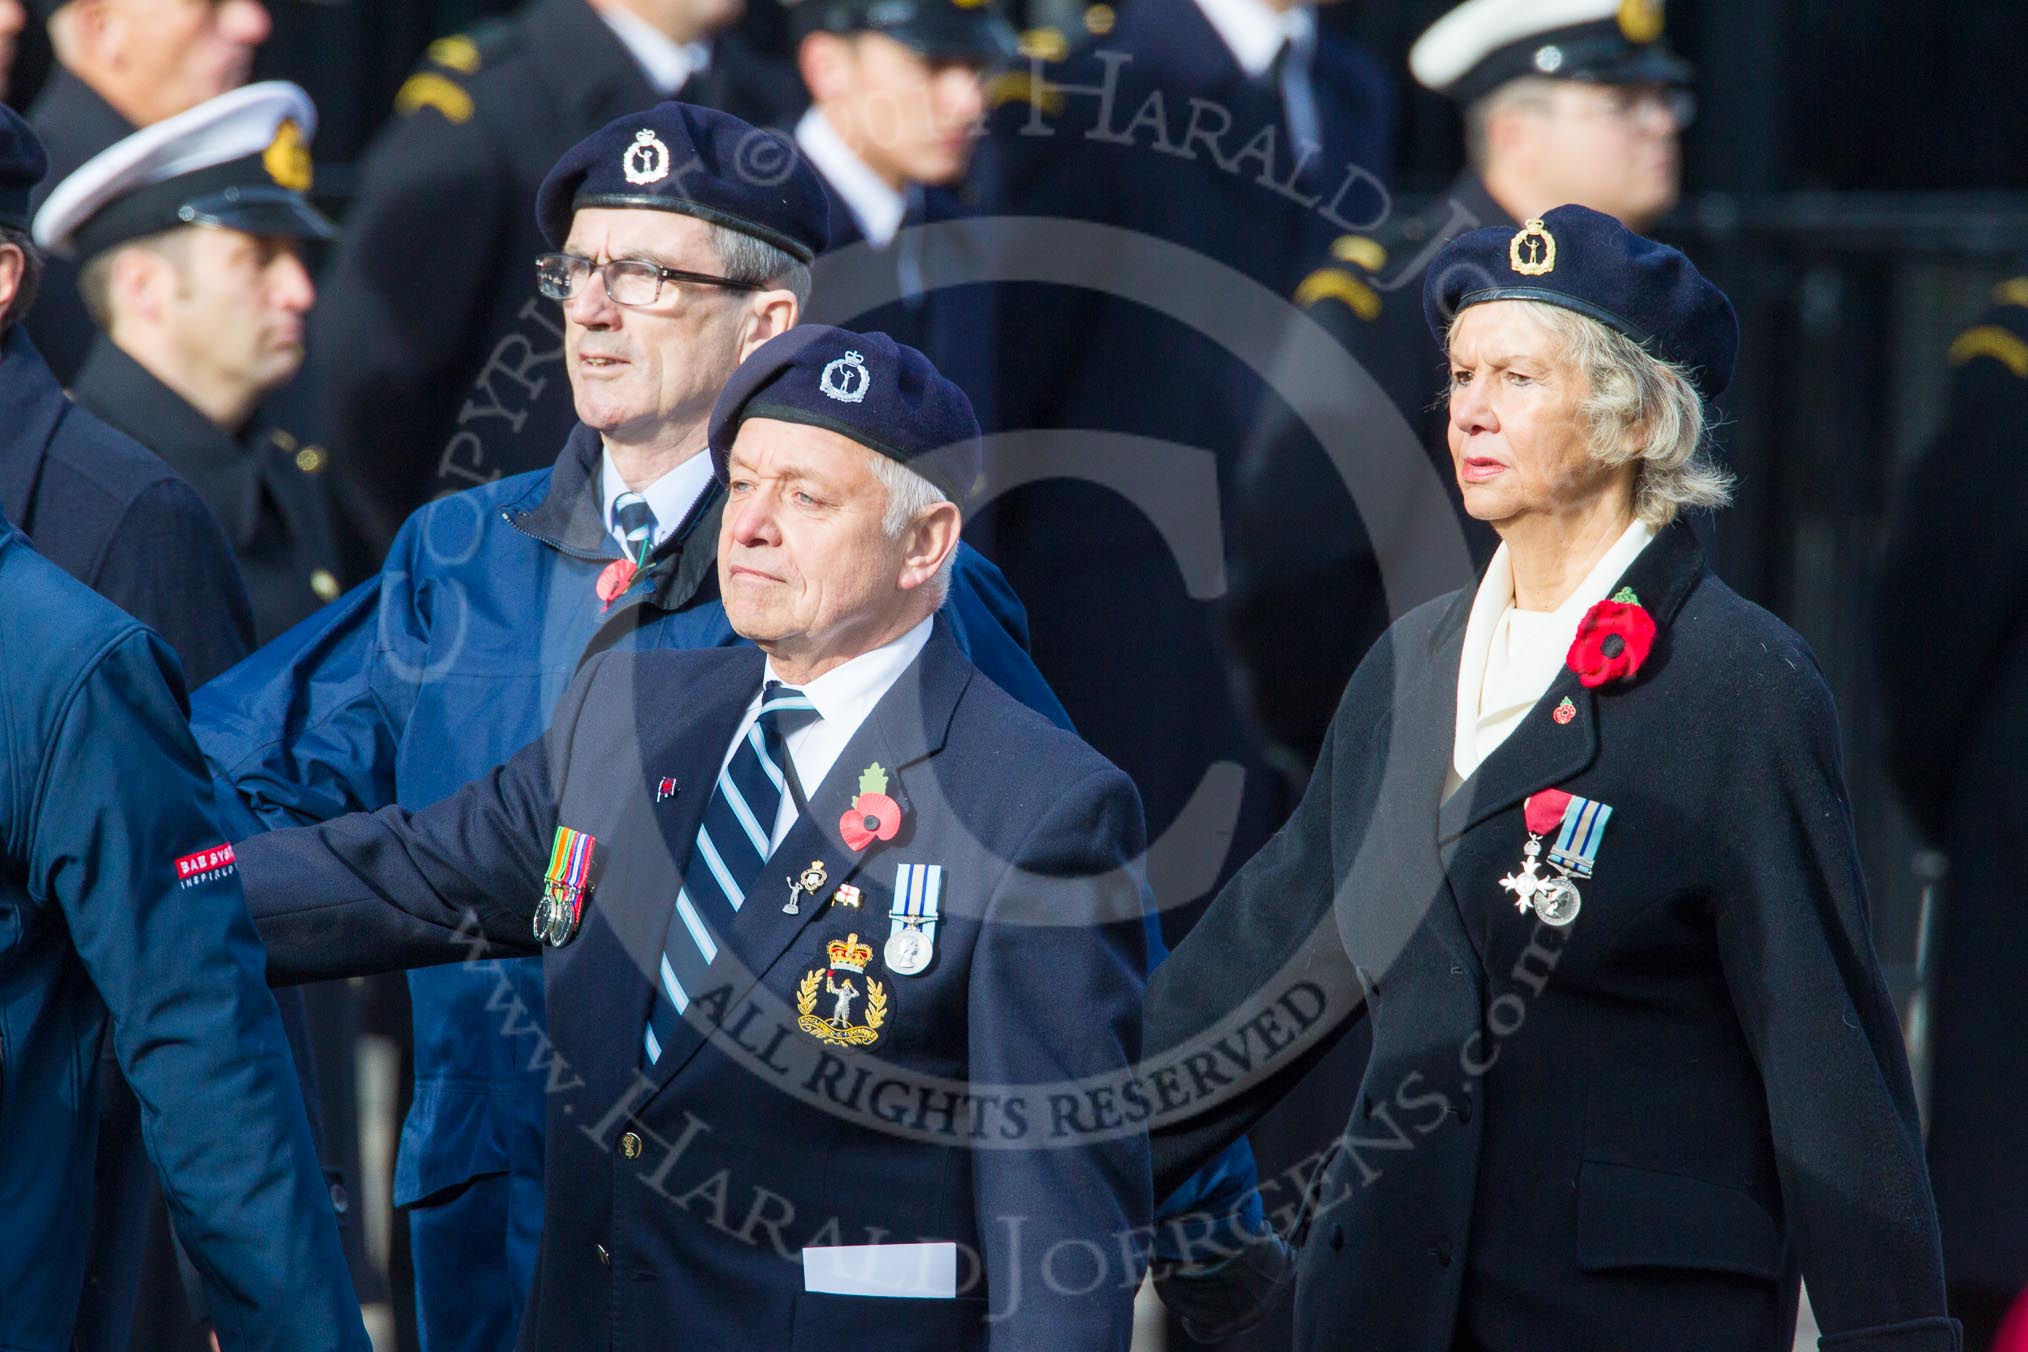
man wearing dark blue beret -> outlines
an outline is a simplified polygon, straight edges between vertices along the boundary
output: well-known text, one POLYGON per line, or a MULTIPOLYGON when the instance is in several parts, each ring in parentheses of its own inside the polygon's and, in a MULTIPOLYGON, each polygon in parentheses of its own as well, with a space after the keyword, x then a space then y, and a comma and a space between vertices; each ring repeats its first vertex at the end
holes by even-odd
POLYGON ((548 1091, 547 1216, 523 1349, 878 1346, 912 1352, 1126 1349, 1151 1213, 1144 1099, 1133 1084, 1145 946, 1140 800, 1128 780, 1087 746, 1009 697, 964 656, 941 609, 981 451, 970 402, 920 354, 883 336, 810 326, 763 344, 725 388, 709 418, 710 463, 730 494, 717 529, 719 585, 729 623, 760 649, 601 654, 582 667, 544 737, 434 807, 363 814, 245 841, 239 855, 277 979, 306 979, 458 959, 481 947, 545 956, 554 1077, 548 1091))
MULTIPOLYGON (((826 242, 824 192, 785 139, 714 110, 668 101, 611 123, 566 153, 542 187, 537 217, 554 252, 526 261, 548 323, 558 324, 579 420, 552 467, 444 498, 410 517, 381 573, 198 694, 195 725, 215 771, 263 824, 289 826, 396 803, 415 809, 434 802, 538 735, 576 667, 604 649, 705 648, 741 643, 720 600, 713 553, 727 500, 705 454, 711 407, 745 356, 794 326, 808 293, 808 262, 826 242)), ((546 1073, 540 964, 508 961, 414 973, 410 981, 416 1028, 416 1091, 395 1168, 395 1201, 409 1210, 421 1323, 432 1347, 493 1351, 512 1342, 534 1269, 541 1214, 546 1073)), ((992 565, 959 544, 943 612, 957 644, 996 682, 1049 718, 1063 714, 1025 653, 1026 614, 992 565)))

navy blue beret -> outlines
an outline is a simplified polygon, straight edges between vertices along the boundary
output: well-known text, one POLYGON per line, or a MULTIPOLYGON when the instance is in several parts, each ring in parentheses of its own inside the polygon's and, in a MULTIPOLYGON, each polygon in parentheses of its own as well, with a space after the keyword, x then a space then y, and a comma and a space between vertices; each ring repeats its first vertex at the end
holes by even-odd
POLYGON ((47 159, 43 147, 26 121, 10 108, 0 105, 0 226, 26 230, 30 219, 28 200, 30 192, 47 173, 47 159))
POLYGON ((1732 303, 1680 251, 1636 234, 1613 217, 1581 206, 1566 204, 1519 228, 1492 226, 1455 237, 1437 256, 1424 279, 1423 302, 1426 320, 1441 344, 1456 314, 1471 305, 1498 300, 1535 300, 1579 312, 1638 342, 1653 355, 1684 367, 1706 400, 1722 392, 1731 379, 1740 338, 1732 303))
POLYGON ((859 333, 820 324, 795 327, 764 344, 740 365, 716 401, 707 436, 716 475, 725 481, 729 451, 744 420, 765 417, 833 430, 911 468, 961 505, 982 474, 980 427, 968 396, 920 352, 878 332, 859 333))
POLYGON ((537 222, 553 246, 562 248, 578 208, 652 208, 690 215, 755 236, 808 263, 828 244, 828 208, 821 180, 789 139, 717 110, 671 100, 613 121, 575 146, 551 169, 538 191, 537 222))

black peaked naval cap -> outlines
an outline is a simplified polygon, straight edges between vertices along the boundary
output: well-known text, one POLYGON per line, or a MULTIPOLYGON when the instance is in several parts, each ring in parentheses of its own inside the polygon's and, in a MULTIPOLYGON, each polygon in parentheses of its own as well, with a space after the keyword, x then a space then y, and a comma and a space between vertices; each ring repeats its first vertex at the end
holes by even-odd
POLYGON ((895 39, 928 57, 990 64, 1011 58, 1018 50, 1017 34, 995 0, 798 0, 789 10, 794 31, 799 38, 818 31, 843 35, 873 31, 895 39))
POLYGON ((911 468, 961 505, 983 473, 980 427, 968 396, 922 353, 878 332, 859 333, 820 324, 795 327, 764 344, 740 365, 716 401, 707 435, 716 475, 726 481, 729 452, 742 424, 750 418, 766 418, 815 426, 834 431, 911 468))
POLYGON ((285 81, 266 81, 227 92, 175 116, 129 134, 90 159, 53 187, 33 220, 36 241, 56 253, 86 259, 130 240, 185 225, 222 226, 259 235, 324 239, 336 235, 335 227, 307 199, 314 173, 309 147, 316 125, 316 110, 305 90, 285 81))
POLYGON ((19 230, 27 228, 30 216, 28 205, 29 194, 47 173, 48 161, 41 143, 25 120, 11 108, 0 104, 0 225, 19 230))
POLYGON ((1434 23, 1418 39, 1410 53, 1410 69, 1419 83, 1466 105, 1515 78, 1533 76, 1607 84, 1688 84, 1692 67, 1664 43, 1664 0, 1467 0, 1434 23))
POLYGON ((685 214, 750 234, 808 263, 828 244, 828 210, 823 184, 791 140, 711 108, 670 100, 611 122, 567 151, 545 178, 538 192, 537 220, 547 240, 560 249, 569 234, 574 213, 582 208, 648 208, 685 214))
POLYGON ((1423 302, 1426 320, 1441 344, 1456 314, 1472 306, 1498 300, 1531 300, 1575 310, 1636 341, 1655 356, 1684 367, 1703 398, 1712 399, 1726 388, 1733 374, 1739 341, 1738 321, 1729 299, 1679 250, 1635 234, 1614 217, 1580 206, 1566 204, 1519 228, 1490 227, 1459 235, 1438 254, 1425 275, 1423 302))

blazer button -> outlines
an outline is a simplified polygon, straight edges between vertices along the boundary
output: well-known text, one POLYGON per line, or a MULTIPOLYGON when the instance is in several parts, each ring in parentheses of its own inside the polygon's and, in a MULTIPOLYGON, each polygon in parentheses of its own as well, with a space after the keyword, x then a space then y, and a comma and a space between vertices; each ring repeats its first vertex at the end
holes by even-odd
POLYGON ((601 1264, 607 1267, 611 1267, 611 1258, 609 1250, 601 1243, 597 1243, 594 1247, 601 1264))
POLYGON ((643 1150, 643 1143, 641 1137, 636 1133, 629 1131, 620 1138, 619 1145, 622 1156, 629 1161, 639 1158, 643 1150))
POLYGON ((1471 1121, 1473 1113, 1473 1101, 1471 1095, 1466 1094, 1461 1097, 1457 1111, 1459 1119, 1461 1124, 1467 1124, 1471 1121))
POLYGON ((1334 1223, 1330 1236, 1329 1243, 1331 1248, 1334 1252, 1342 1249, 1344 1245, 1344 1234, 1342 1225, 1334 1223))

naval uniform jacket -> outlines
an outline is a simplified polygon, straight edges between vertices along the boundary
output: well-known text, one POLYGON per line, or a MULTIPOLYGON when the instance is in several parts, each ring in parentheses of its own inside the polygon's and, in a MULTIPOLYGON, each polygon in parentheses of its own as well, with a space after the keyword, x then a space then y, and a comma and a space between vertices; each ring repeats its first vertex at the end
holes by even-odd
POLYGON ((1150 1203, 1146 1134, 1114 1110, 1109 1131, 1088 1108, 1056 1114, 1052 1092, 1120 1082, 1138 1053, 1145 937, 1138 865, 1143 836, 1139 802, 1124 775, 982 677, 939 619, 924 650, 869 714, 728 921, 714 926, 718 954, 656 1065, 644 1066, 642 1039, 681 871, 727 748, 762 680, 763 657, 753 649, 601 655, 574 682, 546 736, 440 804, 413 814, 397 808, 248 840, 239 856, 277 979, 311 979, 470 956, 477 931, 504 951, 535 952, 529 928, 559 825, 592 834, 597 877, 578 937, 544 957, 551 1043, 543 1245, 522 1348, 703 1348, 1126 1349, 1150 1203), (805 1291, 802 1247, 924 1242, 957 1244, 957 1298, 909 1298, 805 1291), (940 864, 942 904, 931 965, 915 977, 890 973, 880 955, 900 864, 940 864), (835 954, 863 941, 864 1020, 880 986, 884 1021, 862 1050, 817 1039, 832 1002, 813 990, 835 954), (855 854, 838 836, 839 819, 869 762, 886 767, 904 825, 896 838, 855 854), (788 877, 820 859, 829 881, 787 916, 788 877), (830 902, 841 883, 863 889, 858 906, 830 902))
POLYGON ((177 664, 160 639, 41 557, 3 517, 0 521, 0 832, 0 1217, 0 1346, 18 1352, 69 1349, 84 1274, 100 1101, 100 1047, 109 1026, 119 1067, 141 1101, 147 1153, 164 1182, 172 1217, 201 1274, 210 1314, 225 1347, 267 1349, 368 1348, 284 1035, 262 977, 262 953, 212 816, 209 780, 189 735, 177 664))
POLYGON ((1298 1348, 1444 1352, 1530 1348, 1774 1352, 1791 1347, 1799 1265, 1828 1348, 1949 1352, 1958 1340, 1945 1311, 1938 1237, 1900 1032, 1872 949, 1830 694, 1802 640, 1712 576, 1687 526, 1666 527, 1623 575, 1660 627, 1656 648, 1632 683, 1586 690, 1564 669, 1520 726, 1440 805, 1454 735, 1459 659, 1472 591, 1424 605, 1395 624, 1353 676, 1297 816, 1234 880, 1150 984, 1148 1046, 1180 1060, 1148 1077, 1164 1114, 1155 1123, 1157 1187, 1269 1107, 1362 1007, 1371 1018, 1373 1051, 1354 1112, 1318 1173, 1296 1290, 1298 1348), (1499 880, 1523 863, 1525 797, 1553 786, 1613 808, 1574 922, 1560 931, 1519 913, 1499 880))
MULTIPOLYGON (((563 363, 560 307, 536 292, 533 258, 550 249, 535 220, 535 193, 547 172, 569 148, 613 119, 662 99, 616 34, 585 0, 537 0, 515 16, 431 45, 430 57, 397 94, 394 119, 371 146, 311 323, 311 352, 331 408, 341 497, 376 565, 409 513, 435 496, 546 467, 577 420, 563 363)), ((711 66, 685 84, 676 97, 727 111, 757 125, 790 125, 802 95, 794 74, 759 55, 735 33, 713 39, 711 66)))
POLYGON ((320 450, 299 446, 294 437, 258 418, 238 436, 225 432, 102 334, 95 341, 72 387, 72 397, 99 417, 146 444, 200 494, 227 530, 252 606, 258 643, 268 641, 338 596, 338 560, 320 450))

